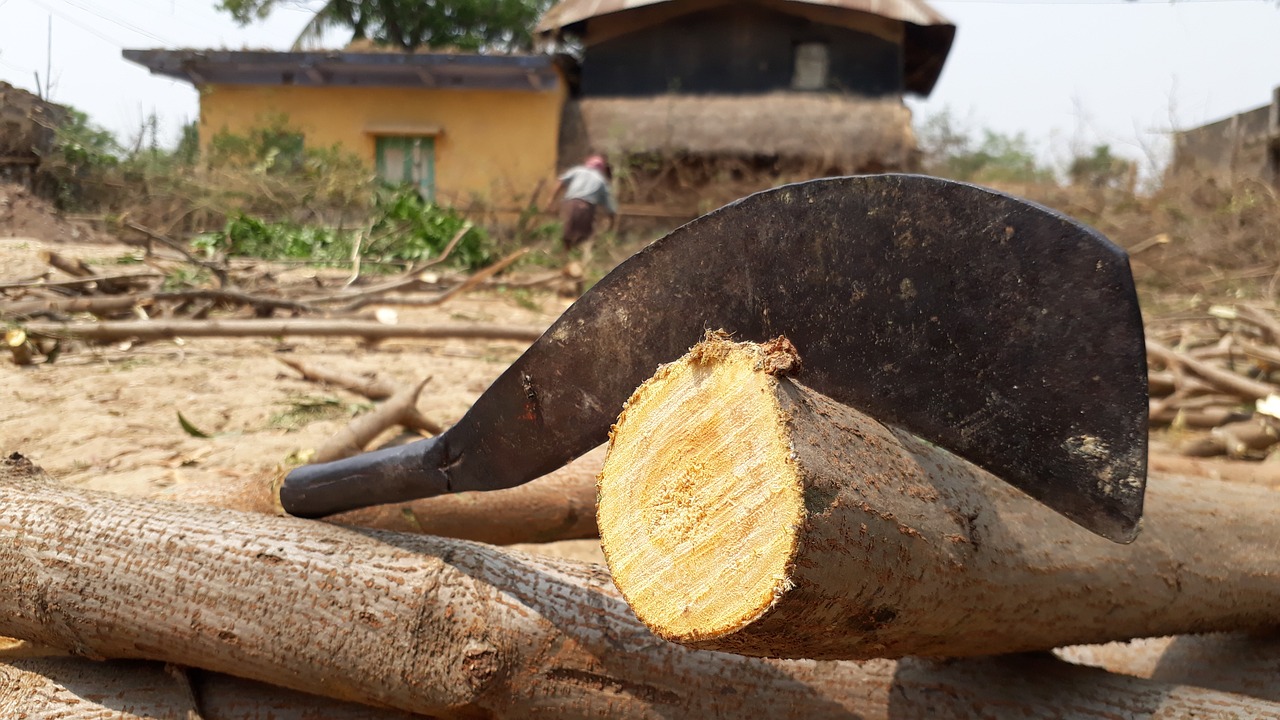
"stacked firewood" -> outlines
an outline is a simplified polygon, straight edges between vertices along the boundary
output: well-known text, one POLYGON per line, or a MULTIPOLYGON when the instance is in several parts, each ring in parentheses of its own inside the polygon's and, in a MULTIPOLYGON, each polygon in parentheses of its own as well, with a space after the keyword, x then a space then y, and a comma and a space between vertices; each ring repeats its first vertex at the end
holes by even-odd
MULTIPOLYGON (((1207 313, 1148 322, 1147 331, 1150 395, 1150 420, 1153 428, 1165 428, 1175 453, 1188 458, 1224 456, 1237 460, 1267 460, 1280 440, 1280 322, 1268 311, 1249 305, 1211 306, 1207 313)), ((1152 457, 1154 466, 1176 472, 1196 468, 1196 461, 1172 459, 1167 453, 1152 457)), ((1261 478, 1273 466, 1263 462, 1250 473, 1261 478)), ((1271 473, 1280 482, 1280 473, 1271 473)))

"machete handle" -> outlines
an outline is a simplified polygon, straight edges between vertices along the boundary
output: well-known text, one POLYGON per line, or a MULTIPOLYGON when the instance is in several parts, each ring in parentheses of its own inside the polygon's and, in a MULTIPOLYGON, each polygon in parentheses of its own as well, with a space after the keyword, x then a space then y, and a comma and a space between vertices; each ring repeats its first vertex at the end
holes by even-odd
POLYGON ((288 472, 279 490, 280 503, 287 513, 298 517, 315 518, 374 505, 401 502, 450 493, 447 477, 439 468, 437 458, 443 456, 443 447, 438 437, 375 451, 331 462, 303 466, 288 472))

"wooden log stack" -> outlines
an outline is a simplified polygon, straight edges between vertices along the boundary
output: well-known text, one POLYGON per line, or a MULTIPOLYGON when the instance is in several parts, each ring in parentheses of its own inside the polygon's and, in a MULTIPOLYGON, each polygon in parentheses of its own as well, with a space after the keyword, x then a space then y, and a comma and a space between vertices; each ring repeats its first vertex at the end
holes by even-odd
MULTIPOLYGON (((427 526, 428 535, 369 530, 278 516, 263 483, 246 494, 170 494, 168 500, 123 498, 61 486, 17 455, 0 464, 0 633, 75 658, 0 658, 0 717, 441 717, 970 718, 1280 718, 1280 695, 1267 680, 1228 682, 1240 673, 1188 671, 1247 646, 1256 679, 1275 668, 1280 649, 1265 642, 1191 646, 1179 657, 1160 647, 1162 673, 1080 644, 1209 632, 1266 633, 1280 624, 1280 494, 1259 485, 1153 477, 1142 535, 1127 547, 1095 537, 964 461, 804 387, 803 364, 785 341, 756 347, 713 336, 637 390, 614 428, 606 459, 588 458, 553 482, 537 481, 508 497, 440 498, 407 508, 427 526), (444 537, 504 516, 491 524, 524 528, 523 517, 562 517, 552 495, 573 495, 573 522, 529 523, 523 534, 544 540, 592 533, 576 522, 598 467, 598 526, 609 569, 444 537)), ((386 512, 372 511, 342 521, 388 524, 386 512)), ((516 533, 480 535, 491 543, 532 539, 516 533)))

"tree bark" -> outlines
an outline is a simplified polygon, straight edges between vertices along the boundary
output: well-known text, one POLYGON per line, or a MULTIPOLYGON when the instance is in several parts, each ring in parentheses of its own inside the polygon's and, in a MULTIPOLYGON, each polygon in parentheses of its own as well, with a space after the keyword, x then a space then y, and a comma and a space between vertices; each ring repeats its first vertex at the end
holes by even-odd
POLYGON ((330 320, 214 320, 194 321, 171 320, 167 321, 108 321, 93 323, 30 322, 23 325, 31 335, 107 340, 133 339, 144 340, 171 339, 177 337, 273 337, 296 336, 331 337, 355 337, 369 339, 412 338, 460 338, 523 341, 531 342, 541 336, 543 329, 523 326, 467 325, 382 324, 377 322, 330 320))
POLYGON ((214 673, 189 670, 189 685, 160 663, 135 661, 95 662, 79 658, 0 661, 0 716, 7 719, 40 720, 191 720, 194 711, 198 720, 411 720, 422 716, 342 702, 214 673))
POLYGON ((453 718, 835 718, 883 720, 970 718, 978 712, 1062 720, 1100 720, 1120 717, 1280 719, 1280 704, 1190 688, 1165 686, 1045 659, 1016 658, 936 663, 774 661, 690 650, 655 639, 633 616, 602 569, 568 561, 544 559, 459 541, 354 532, 320 523, 129 499, 59 486, 39 477, 29 463, 13 458, 0 464, 0 632, 96 657, 149 658, 236 675, 340 699, 453 718))
POLYGON ((601 478, 598 518, 605 554, 619 588, 640 617, 660 636, 695 647, 774 657, 850 658, 997 654, 1149 636, 1265 627, 1280 623, 1280 495, 1265 489, 1200 481, 1150 479, 1143 533, 1133 545, 1119 545, 1093 535, 970 464, 905 432, 890 429, 767 368, 790 361, 758 346, 740 346, 721 340, 702 344, 679 362, 664 367, 632 396, 615 428, 601 478))

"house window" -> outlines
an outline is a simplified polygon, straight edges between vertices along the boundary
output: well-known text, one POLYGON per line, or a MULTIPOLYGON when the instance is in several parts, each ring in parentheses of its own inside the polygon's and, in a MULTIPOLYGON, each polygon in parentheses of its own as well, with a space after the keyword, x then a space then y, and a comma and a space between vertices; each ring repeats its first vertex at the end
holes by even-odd
POLYGON ((434 136, 378 136, 376 140, 376 168, 379 179, 394 185, 413 184, 425 200, 431 201, 435 199, 434 136))
POLYGON ((828 47, 826 43, 814 42, 796 44, 792 88, 796 90, 821 90, 828 88, 829 62, 828 47))

